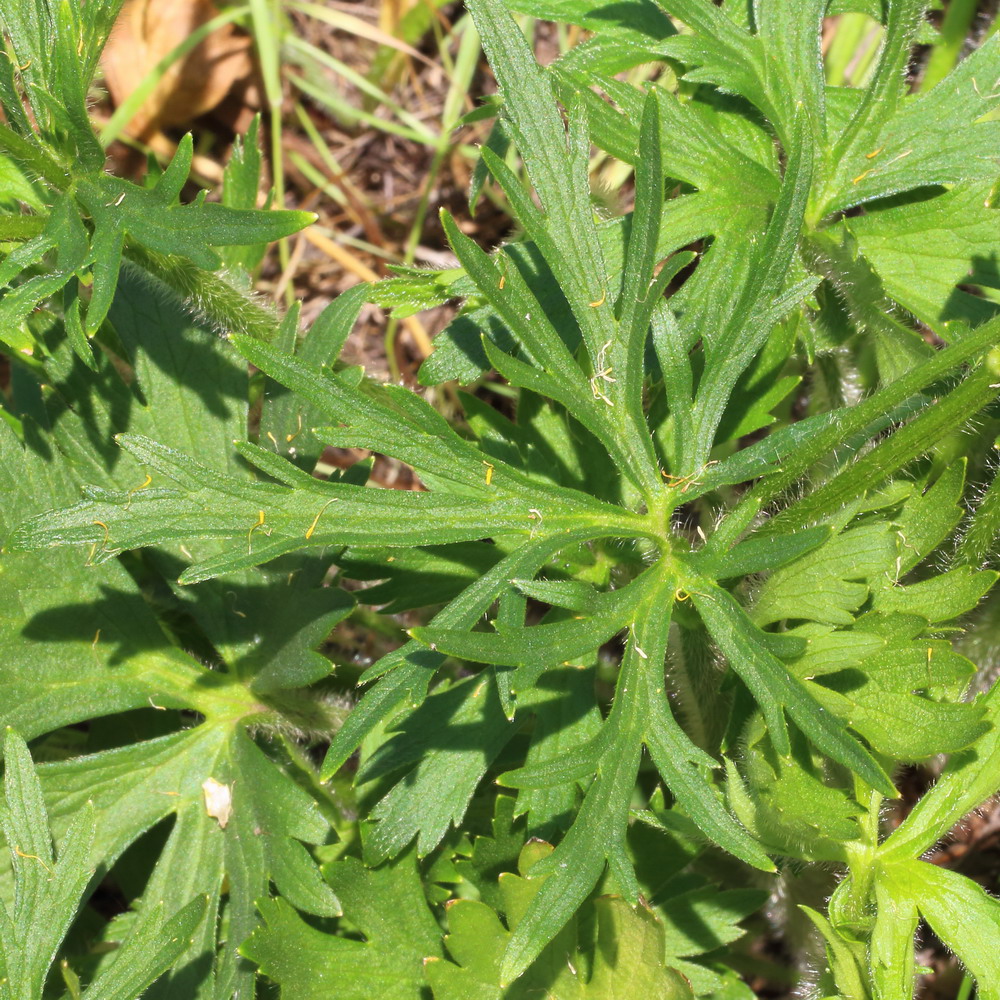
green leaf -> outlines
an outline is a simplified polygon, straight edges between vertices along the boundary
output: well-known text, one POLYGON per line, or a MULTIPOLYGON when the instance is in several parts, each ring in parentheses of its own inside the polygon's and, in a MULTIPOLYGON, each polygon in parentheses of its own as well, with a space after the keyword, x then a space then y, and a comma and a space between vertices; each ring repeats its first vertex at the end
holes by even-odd
POLYGON ((615 3, 593 4, 579 0, 513 0, 508 6, 513 11, 526 14, 536 18, 568 23, 617 37, 622 36, 630 40, 636 35, 652 38, 667 37, 673 33, 669 22, 657 5, 647 0, 632 3, 624 10, 615 3))
POLYGON ((639 763, 640 745, 616 745, 607 766, 603 767, 587 793, 571 828, 539 874, 558 872, 560 877, 547 879, 529 905, 506 948, 500 970, 500 980, 503 985, 512 982, 531 964, 572 916, 600 878, 607 862, 618 877, 625 877, 625 887, 635 893, 634 883, 624 851, 624 834, 632 788, 639 763))
POLYGON ((697 473, 705 466, 726 404, 739 378, 761 348, 770 330, 811 288, 811 284, 794 288, 786 306, 780 298, 796 248, 812 176, 812 163, 807 157, 807 128, 801 121, 796 124, 796 131, 780 193, 771 218, 754 256, 754 261, 739 297, 721 329, 705 338, 705 370, 697 393, 694 423, 695 448, 678 471, 682 476, 697 473))
MULTIPOLYGON (((362 681, 385 677, 364 695, 332 742, 321 772, 325 778, 333 775, 370 732, 406 698, 415 707, 421 703, 434 673, 441 665, 445 657, 412 641, 385 656, 362 677, 362 681)), ((511 580, 534 573, 559 550, 575 542, 587 540, 593 536, 585 530, 568 536, 537 539, 513 552, 468 587, 431 621, 434 626, 472 628, 511 580)))
POLYGON ((501 794, 496 796, 490 836, 474 836, 467 856, 455 860, 454 867, 463 878, 475 887, 480 899, 494 909, 502 909, 502 892, 496 881, 503 872, 516 872, 518 857, 525 840, 521 826, 515 819, 515 798, 501 794))
POLYGON ((503 784, 525 787, 552 785, 597 773, 569 830, 552 855, 540 863, 536 873, 559 872, 559 877, 548 880, 532 901, 507 948, 502 967, 503 982, 509 982, 527 968, 586 897, 607 866, 624 894, 636 897, 639 889, 625 853, 624 834, 642 743, 646 746, 670 790, 699 827, 718 844, 757 867, 771 868, 767 858, 723 808, 699 771, 699 766, 716 763, 688 740, 676 723, 664 696, 662 668, 670 622, 672 581, 668 578, 638 607, 630 633, 611 714, 591 744, 568 752, 564 757, 502 776, 503 784))
POLYGON ((39 782, 25 742, 12 728, 7 728, 4 741, 4 799, 0 818, 13 869, 14 891, 13 909, 9 913, 0 901, 0 945, 5 961, 4 995, 12 997, 40 997, 51 965, 81 903, 81 898, 94 873, 88 862, 95 831, 93 810, 85 807, 77 814, 55 861, 49 824, 39 782))
MULTIPOLYGON (((23 281, 0 298, 0 321, 4 328, 19 329, 31 311, 70 282, 76 272, 86 265, 90 256, 87 235, 69 196, 61 196, 54 204, 42 233, 9 254, 0 269, 0 284, 8 284, 21 271, 42 259, 43 255, 50 253, 54 256, 53 267, 46 273, 38 274, 23 281)), ((92 369, 95 365, 93 355, 85 338, 77 338, 73 345, 79 357, 92 369)), ((20 346, 9 340, 5 341, 16 350, 20 346)))
POLYGON ((662 5, 671 15, 687 24, 694 32, 689 35, 679 35, 667 41, 664 47, 668 54, 695 68, 685 73, 685 79, 692 82, 710 82, 722 90, 740 94, 761 108, 775 125, 781 118, 769 101, 765 88, 767 74, 761 41, 738 27, 726 14, 699 0, 668 0, 662 5))
POLYGON ((918 565, 939 546, 946 542, 961 519, 963 512, 961 501, 965 479, 965 460, 954 463, 944 470, 934 483, 907 501, 900 514, 894 520, 902 545, 897 576, 907 573, 918 565))
MULTIPOLYGON (((529 289, 516 266, 495 263, 468 238, 462 234, 451 217, 445 214, 442 221, 452 249, 487 300, 518 337, 544 371, 558 383, 567 401, 586 410, 592 408, 586 379, 571 352, 549 321, 544 309, 529 289)), ((483 158, 500 176, 505 177, 502 161, 492 160, 487 151, 483 158)), ((532 203, 524 195, 525 205, 521 208, 536 213, 532 203)), ((537 236, 547 237, 546 230, 539 224, 537 236)), ((513 194, 517 182, 513 180, 508 190, 513 194)), ((552 253, 555 247, 549 239, 547 249, 552 253)))
MULTIPOLYGON (((495 461, 488 483, 481 452, 474 445, 462 439, 432 407, 412 392, 398 387, 362 383, 289 357, 273 348, 245 337, 235 336, 236 345, 251 362, 315 404, 327 418, 337 421, 338 426, 324 429, 319 433, 324 442, 346 447, 362 447, 401 459, 426 476, 432 476, 462 496, 480 498, 494 496, 498 491, 538 499, 539 484, 514 467, 495 461)), ((568 504, 593 506, 595 502, 578 491, 549 489, 544 491, 568 504)))
POLYGON ((1000 758, 1000 729, 997 725, 997 708, 1000 703, 1000 687, 995 686, 979 701, 993 727, 969 749, 953 755, 933 788, 921 798, 907 818, 879 848, 879 854, 890 860, 919 857, 950 831, 955 824, 993 794, 1000 785, 1000 773, 996 765, 1000 758))
POLYGON ((969 286, 995 286, 997 282, 994 258, 998 220, 996 210, 986 207, 990 185, 965 183, 943 192, 881 206, 870 206, 866 214, 848 222, 860 250, 879 276, 886 292, 921 320, 939 331, 951 319, 975 324, 991 317, 998 308, 987 300, 969 293, 969 286))
POLYGON ((845 861, 849 848, 844 846, 860 838, 859 818, 861 810, 845 791, 829 782, 821 762, 813 758, 801 738, 794 742, 792 754, 780 758, 774 751, 760 718, 750 723, 746 731, 747 749, 742 765, 746 778, 745 783, 734 766, 728 763, 728 798, 737 816, 757 838, 773 852, 814 861, 845 861))
MULTIPOLYGON (((841 139, 831 161, 833 167, 823 203, 823 215, 895 193, 929 185, 995 179, 996 169, 990 161, 1000 130, 1000 122, 990 120, 990 113, 1000 102, 996 89, 980 85, 983 80, 995 81, 1000 74, 1000 38, 992 36, 961 62, 951 74, 929 91, 903 102, 896 115, 888 116, 891 104, 878 105, 878 89, 871 89, 865 99, 870 113, 863 126, 848 130, 849 144, 841 139)), ((890 10, 915 26, 916 20, 906 8, 918 8, 924 5, 915 1, 891 5, 890 10)), ((895 50, 900 59, 908 58, 909 38, 895 50)), ((896 76, 888 86, 899 92, 902 79, 896 76)), ((908 29, 900 27, 900 39, 908 29)))
POLYGON ((959 958, 975 977, 979 995, 985 1000, 995 1000, 1000 994, 1000 958, 992 944, 1000 931, 1000 901, 988 895, 979 885, 962 875, 921 861, 901 861, 885 868, 879 877, 885 880, 894 896, 912 900, 934 932, 959 958))
MULTIPOLYGON (((7 550, 0 557, 4 571, 0 576, 0 643, 4 650, 0 672, 0 719, 30 737, 96 716, 147 706, 151 697, 157 704, 211 711, 226 687, 223 678, 205 671, 195 659, 169 645, 133 579, 117 561, 89 568, 77 552, 15 554, 7 550)), ((15 522, 29 513, 71 501, 76 491, 65 470, 46 465, 38 456, 21 447, 7 425, 0 426, 0 512, 6 538, 15 522)))
MULTIPOLYGON (((810 907, 800 904, 800 908, 812 922, 824 939, 827 960, 840 994, 846 1000, 864 1000, 866 992, 863 976, 852 951, 845 940, 823 915, 810 907)), ((912 949, 912 934, 908 946, 912 949)))
MULTIPOLYGON (((135 996, 146 984, 135 985, 149 956, 157 976, 179 960, 168 988, 192 997, 199 988, 206 955, 219 955, 218 996, 248 988, 249 969, 237 965, 235 949, 256 924, 253 904, 272 880, 301 905, 322 914, 337 908, 301 841, 318 844, 330 838, 330 826, 312 799, 247 741, 237 719, 280 718, 260 696, 305 681, 330 671, 328 661, 310 652, 351 605, 334 590, 296 592, 283 574, 284 591, 241 586, 227 594, 202 594, 196 612, 217 650, 230 660, 222 670, 211 670, 173 646, 132 578, 116 560, 90 568, 69 553, 52 553, 39 565, 37 555, 4 554, 3 586, 17 588, 8 635, 32 668, 11 672, 12 705, 39 734, 72 722, 131 709, 193 708, 207 719, 193 731, 43 768, 42 779, 58 839, 87 799, 93 799, 98 834, 88 859, 90 866, 112 864, 125 848, 164 817, 177 816, 146 889, 145 900, 163 900, 159 920, 183 909, 193 897, 207 897, 178 943, 139 947, 142 957, 116 969, 122 996, 135 996), (221 950, 216 939, 222 884, 227 875, 229 930, 221 950), (46 575, 61 566, 62 579, 56 587, 46 575), (260 693, 251 694, 240 678, 259 683, 260 693), (211 814, 207 810, 206 785, 215 791, 211 814), (268 634, 264 644, 254 641, 256 628, 268 634), (32 661, 23 655, 34 644, 32 661)), ((134 383, 155 411, 131 405, 113 378, 104 383, 109 399, 95 402, 91 387, 58 367, 64 357, 51 358, 52 375, 75 409, 53 406, 54 442, 41 440, 28 423, 28 438, 39 452, 60 458, 48 466, 2 431, 10 483, 3 494, 5 522, 76 496, 71 469, 111 484, 128 483, 133 496, 144 488, 138 468, 127 461, 114 468, 102 452, 87 452, 83 442, 101 438, 122 414, 209 459, 215 468, 230 463, 232 435, 245 419, 245 376, 227 348, 182 322, 168 300, 141 309, 142 296, 125 283, 112 315, 132 362, 134 383), (215 420, 193 419, 200 398, 220 402, 215 420), (178 385, 178 371, 190 371, 188 385, 178 385)), ((329 727, 331 720, 319 701, 282 694, 274 700, 298 725, 329 727)))
POLYGON ((916 974, 916 966, 914 952, 914 938, 921 917, 911 897, 893 891, 881 880, 876 880, 875 893, 877 908, 875 923, 871 936, 869 966, 873 983, 880 997, 913 996, 916 974))
POLYGON ((259 905, 264 923, 245 944, 242 952, 259 966, 262 973, 279 984, 284 995, 309 1000, 329 997, 332 991, 345 1000, 365 1000, 377 996, 393 1000, 410 1000, 421 992, 425 960, 442 954, 440 930, 426 903, 412 853, 372 871, 352 857, 325 866, 325 874, 343 904, 347 919, 364 934, 364 940, 329 934, 309 925, 283 899, 264 899, 259 905))
POLYGON ((650 588, 657 583, 656 574, 650 573, 638 578, 620 590, 594 596, 591 612, 587 617, 577 616, 571 620, 553 623, 545 623, 528 628, 514 626, 508 630, 489 633, 445 630, 431 627, 414 629, 410 633, 415 639, 443 653, 475 661, 513 667, 527 667, 584 656, 597 648, 630 623, 634 616, 635 607, 647 598, 650 588))
MULTIPOLYGON (((392 545, 421 545, 466 541, 511 532, 529 536, 539 521, 554 532, 591 525, 596 534, 619 534, 622 514, 606 504, 607 513, 595 516, 593 502, 578 494, 585 507, 576 511, 564 503, 538 498, 535 508, 516 495, 485 506, 467 495, 390 491, 320 483, 308 490, 222 478, 209 468, 140 436, 120 435, 118 440, 145 468, 178 484, 175 488, 148 488, 139 493, 92 491, 94 498, 25 523, 8 544, 13 551, 48 545, 89 544, 102 559, 138 546, 183 542, 196 537, 223 539, 229 543, 221 554, 191 566, 180 578, 188 584, 259 564, 297 549, 334 544, 366 544, 373 515, 379 518, 381 542, 392 545)), ((646 530, 640 518, 631 514, 632 523, 621 534, 642 536, 646 530)))
POLYGON ((155 980, 175 964, 190 944, 191 936, 203 918, 206 902, 202 899, 194 899, 184 907, 168 917, 164 914, 164 904, 151 901, 120 948, 112 964, 95 979, 83 993, 82 1000, 129 1000, 139 995, 155 980))
POLYGON ((772 94, 772 101, 781 108, 781 118, 774 124, 787 129, 798 105, 802 107, 817 138, 823 137, 825 110, 824 104, 825 90, 822 68, 821 40, 823 31, 823 20, 828 4, 825 0, 815 0, 789 5, 777 0, 762 0, 755 9, 755 23, 764 53, 763 65, 767 74, 767 85, 772 94))
POLYGON ((673 966, 675 959, 702 955, 724 947, 741 938, 746 932, 738 923, 761 907, 766 899, 760 890, 748 889, 720 890, 714 886, 687 890, 656 901, 654 911, 663 923, 667 964, 673 966))
MULTIPOLYGON (((262 160, 259 141, 260 119, 258 114, 253 119, 245 135, 236 137, 228 160, 223 171, 222 204, 229 208, 243 210, 256 209, 261 183, 262 160)), ((228 246, 221 249, 220 255, 226 266, 243 268, 251 272, 260 265, 266 251, 266 246, 260 244, 248 246, 228 246)), ((269 202, 265 207, 271 207, 269 202)))
POLYGON ((655 303, 661 299, 667 282, 673 273, 671 269, 654 283, 663 196, 663 174, 660 157, 661 136, 658 100, 652 91, 647 96, 643 105, 636 170, 636 199, 626 253, 622 289, 614 305, 624 345, 621 354, 621 400, 637 429, 646 429, 642 395, 642 368, 651 315, 655 303))
POLYGON ((189 169, 192 151, 189 135, 180 145, 174 160, 153 188, 145 189, 106 174, 78 182, 76 197, 93 221, 94 292, 87 315, 87 332, 93 333, 104 319, 113 297, 125 240, 133 240, 154 253, 184 257, 205 270, 216 270, 222 261, 210 247, 266 243, 288 236, 314 221, 312 213, 232 208, 200 199, 188 205, 175 204, 177 195, 189 169))
POLYGON ((879 590, 874 596, 874 606, 876 610, 887 613, 897 613, 921 616, 934 623, 944 622, 958 617, 975 607, 988 590, 992 587, 998 576, 997 572, 974 570, 968 567, 960 567, 927 580, 900 587, 889 587, 879 590))
POLYGON ((597 954, 588 987, 597 996, 622 1000, 635 995, 634 990, 641 990, 646 995, 657 995, 673 1000, 693 996, 691 988, 682 975, 662 965, 663 947, 660 942, 661 932, 652 914, 640 907, 633 908, 620 898, 604 897, 595 901, 598 930, 597 954), (602 948, 602 941, 608 941, 608 946, 602 948))
POLYGON ((936 679, 931 672, 930 658, 915 649, 886 652, 859 667, 824 676, 819 685, 809 684, 809 690, 818 701, 864 736, 875 750, 900 760, 917 760, 966 749, 990 729, 981 706, 940 702, 913 692, 924 690, 936 679))
POLYGON ((579 128, 582 109, 570 117, 570 132, 568 137, 554 100, 551 84, 535 61, 528 44, 505 8, 496 0, 478 0, 469 7, 504 98, 503 111, 512 138, 541 201, 546 217, 546 228, 559 252, 549 262, 572 309, 592 360, 595 364, 602 345, 612 338, 611 302, 603 282, 606 272, 589 199, 586 150, 576 144, 587 129, 579 128), (590 307, 595 302, 604 303, 599 307, 590 307))
MULTIPOLYGON (((779 570, 819 547, 827 548, 824 544, 830 539, 832 532, 828 526, 821 525, 787 535, 757 537, 752 535, 724 554, 717 554, 711 542, 695 553, 697 565, 707 564, 712 574, 722 580, 770 571, 779 570)), ((764 590, 758 596, 754 612, 756 617, 757 609, 762 601, 781 599, 777 592, 782 590, 782 578, 773 573, 769 578, 764 590)), ((798 563, 799 569, 803 568, 802 563, 798 563)))
POLYGON ((761 707, 768 722, 771 737, 779 754, 788 754, 790 746, 783 716, 785 710, 799 728, 824 753, 848 767, 869 784, 887 795, 896 796, 894 786, 877 763, 846 731, 843 725, 831 718, 806 690, 767 649, 763 633, 758 630, 731 596, 720 588, 699 584, 691 589, 691 597, 711 634, 731 666, 742 678, 761 707))
MULTIPOLYGON (((323 410, 310 401, 291 392, 269 379, 265 388, 265 399, 260 425, 260 438, 263 445, 311 473, 321 454, 323 442, 317 438, 314 428, 324 420, 323 410)), ((316 319, 294 352, 299 359, 316 367, 332 365, 339 356, 364 304, 371 294, 369 285, 362 283, 353 287, 333 300, 316 319)))
POLYGON ((974 509, 964 530, 953 561, 956 566, 968 566, 977 567, 983 565, 992 555, 995 540, 1000 530, 1000 480, 995 471, 993 477, 974 509))
POLYGON ((527 909, 545 883, 556 876, 540 877, 532 874, 532 865, 552 848, 536 841, 525 846, 519 861, 520 876, 509 873, 500 875, 501 912, 506 916, 506 928, 495 911, 484 903, 466 899, 454 901, 448 908, 449 932, 444 941, 452 961, 432 960, 425 969, 436 1000, 499 1000, 529 995, 541 989, 554 1000, 575 1000, 588 997, 617 998, 631 995, 637 990, 670 1000, 694 997, 683 977, 665 965, 664 927, 649 908, 631 906, 619 897, 601 896, 587 907, 587 915, 595 921, 596 941, 591 944, 575 922, 554 940, 517 982, 508 986, 502 975, 503 956, 527 909))
POLYGON ((882 486, 888 478, 956 429, 989 404, 997 396, 998 386, 989 380, 994 377, 987 366, 980 366, 960 385, 936 398, 935 403, 913 418, 897 431, 800 500, 788 507, 768 524, 767 531, 780 529, 788 530, 828 516, 865 492, 882 486))
MULTIPOLYGON (((262 754, 231 721, 215 720, 190 730, 40 768, 41 782, 54 828, 59 832, 91 800, 97 829, 88 862, 91 868, 98 863, 110 864, 140 835, 167 816, 176 816, 172 831, 144 890, 140 922, 150 913, 152 935, 167 916, 184 908, 194 895, 202 898, 178 948, 165 945, 170 964, 184 956, 170 980, 173 990, 195 991, 205 954, 217 954, 217 923, 223 880, 229 877, 228 908, 231 928, 220 954, 219 994, 229 996, 247 981, 246 971, 235 968, 235 950, 256 925, 253 902, 265 893, 270 879, 299 904, 321 913, 337 912, 336 898, 317 875, 315 865, 299 841, 318 843, 330 837, 330 826, 312 798, 262 754)), ((131 973, 123 965, 114 975, 120 978, 137 974, 145 967, 139 962, 131 973)))
MULTIPOLYGON (((892 383, 882 387, 855 406, 812 417, 784 428, 758 444, 705 471, 697 488, 698 494, 720 483, 736 483, 770 473, 748 493, 737 510, 746 516, 752 506, 759 510, 769 500, 778 495, 847 438, 862 431, 920 391, 993 345, 1000 333, 1000 320, 993 320, 958 338, 948 347, 935 353, 892 383)), ((922 437, 918 432, 914 448, 922 437)))
MULTIPOLYGON (((788 565, 776 570, 758 592, 751 611, 752 618, 760 626, 788 618, 805 619, 831 624, 848 625, 853 623, 855 614, 868 597, 871 589, 878 587, 883 578, 894 571, 901 543, 887 522, 873 522, 842 532, 788 565)), ((754 541, 759 547, 773 535, 744 542, 734 552, 754 541)), ((789 536, 777 536, 776 541, 789 536)))
MULTIPOLYGON (((4 830, 11 852, 14 871, 15 900, 12 922, 0 903, 0 936, 7 959, 7 976, 17 996, 40 996, 45 974, 76 912, 81 895, 94 874, 95 818, 101 812, 99 783, 93 786, 95 802, 78 803, 61 814, 75 817, 65 832, 58 861, 54 861, 46 813, 39 783, 22 740, 9 729, 5 744, 5 779, 4 830), (28 930, 13 937, 15 927, 28 930)), ((171 967, 187 948, 205 909, 205 899, 195 899, 168 918, 165 901, 150 902, 125 939, 110 967, 100 973, 83 995, 101 1000, 131 1000, 171 967)))
POLYGON ((340 914, 340 905, 330 888, 323 880, 302 842, 317 844, 325 842, 329 836, 329 828, 315 801, 308 793, 282 773, 244 733, 236 732, 230 748, 233 767, 231 784, 234 815, 233 848, 244 853, 244 862, 254 878, 261 872, 268 873, 282 896, 298 908, 319 916, 335 916, 340 914), (252 845, 262 847, 263 857, 255 857, 256 851, 252 845))
POLYGON ((366 781, 384 771, 406 770, 399 781, 368 815, 373 824, 368 830, 365 845, 365 859, 374 865, 399 854, 417 836, 417 855, 424 857, 439 844, 451 825, 459 825, 472 796, 490 764, 517 729, 502 711, 496 687, 486 677, 470 677, 442 692, 436 692, 404 721, 400 735, 390 738, 362 768, 358 781, 366 781))

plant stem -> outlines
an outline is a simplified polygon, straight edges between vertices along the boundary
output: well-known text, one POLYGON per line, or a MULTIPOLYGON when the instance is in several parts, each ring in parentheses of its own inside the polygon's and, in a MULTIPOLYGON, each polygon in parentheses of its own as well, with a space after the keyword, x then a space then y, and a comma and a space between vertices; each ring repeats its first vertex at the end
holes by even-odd
POLYGON ((0 242, 26 240, 38 235, 42 231, 47 220, 47 216, 39 215, 26 215, 0 214, 0 242))
POLYGON ((270 341, 276 333, 279 321, 273 310, 229 283, 219 274, 203 270, 185 259, 156 253, 137 245, 128 247, 125 252, 126 260, 148 275, 158 280, 182 297, 190 310, 213 326, 219 332, 225 334, 240 332, 264 341, 270 341))
POLYGON ((66 191, 71 182, 71 175, 38 146, 19 135, 6 124, 0 123, 0 151, 7 153, 10 157, 28 168, 48 183, 51 187, 60 192, 66 191))
MULTIPOLYGON (((280 209, 285 208, 285 192, 282 139, 282 108, 283 98, 281 76, 280 48, 281 16, 280 3, 275 0, 250 0, 249 6, 268 108, 268 118, 270 141, 270 155, 275 206, 280 209)), ((278 250, 281 272, 287 271, 290 255, 287 238, 278 241, 278 250)), ((294 303, 294 290, 290 282, 285 287, 286 306, 294 303)))
POLYGON ((941 38, 931 51, 920 87, 920 91, 930 90, 948 74, 958 62, 978 7, 978 0, 950 0, 941 28, 941 38))
POLYGON ((971 520, 952 561, 954 566, 968 566, 978 568, 993 554, 994 548, 993 544, 1000 532, 1000 466, 994 473, 994 477, 974 512, 971 520))

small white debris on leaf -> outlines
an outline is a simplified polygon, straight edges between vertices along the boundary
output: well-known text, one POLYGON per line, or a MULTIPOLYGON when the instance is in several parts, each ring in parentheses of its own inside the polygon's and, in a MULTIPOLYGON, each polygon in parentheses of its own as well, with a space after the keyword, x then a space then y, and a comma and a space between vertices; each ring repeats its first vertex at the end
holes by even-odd
POLYGON ((214 778, 208 778, 202 784, 207 814, 218 821, 220 828, 225 829, 229 821, 232 811, 232 799, 231 786, 219 783, 214 778))

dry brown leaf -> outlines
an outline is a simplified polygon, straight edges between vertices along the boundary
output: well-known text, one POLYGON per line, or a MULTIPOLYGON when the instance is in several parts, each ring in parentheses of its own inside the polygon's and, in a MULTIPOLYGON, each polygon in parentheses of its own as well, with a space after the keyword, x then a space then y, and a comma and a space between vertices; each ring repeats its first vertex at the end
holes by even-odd
MULTIPOLYGON (((147 142, 164 128, 183 124, 215 108, 237 83, 247 81, 253 74, 252 42, 229 23, 211 33, 182 59, 172 64, 126 128, 128 134, 147 142)), ((219 14, 212 0, 126 0, 102 57, 106 85, 115 104, 120 105, 135 89, 153 67, 196 29, 219 14)))

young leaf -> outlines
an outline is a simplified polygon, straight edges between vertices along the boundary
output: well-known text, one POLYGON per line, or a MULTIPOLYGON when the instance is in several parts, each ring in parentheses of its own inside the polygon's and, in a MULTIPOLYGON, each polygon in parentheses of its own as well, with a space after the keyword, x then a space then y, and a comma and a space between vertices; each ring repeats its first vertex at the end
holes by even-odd
POLYGON ((570 926, 551 944, 523 979, 510 986, 504 985, 502 959, 513 932, 517 932, 527 908, 543 886, 555 876, 539 877, 531 874, 532 864, 547 854, 549 846, 535 841, 524 848, 519 861, 520 876, 509 873, 500 875, 500 893, 506 928, 492 908, 479 901, 458 900, 448 908, 449 932, 444 941, 452 961, 432 960, 425 967, 436 1000, 465 1000, 472 997, 494 1000, 509 1000, 541 988, 554 1000, 621 997, 637 989, 667 1000, 685 1000, 694 996, 684 978, 664 964, 664 927, 651 910, 641 904, 637 909, 616 896, 602 896, 592 903, 597 939, 592 951, 583 933, 577 938, 577 926, 570 926))
POLYGON ((918 802, 907 818, 879 848, 879 853, 888 860, 919 857, 928 850, 968 813, 994 794, 1000 784, 996 762, 1000 760, 1000 728, 996 724, 997 708, 1000 703, 1000 688, 995 686, 979 701, 993 727, 971 748, 952 756, 934 787, 918 802))
POLYGON ((933 930, 958 956, 975 978, 980 996, 985 1000, 996 1000, 1000 995, 1000 956, 991 944, 1000 932, 1000 901, 990 896, 978 885, 963 875, 920 861, 901 861, 885 868, 880 875, 894 896, 912 901, 933 930))
POLYGON ((129 1000, 139 995, 154 981, 175 964, 190 944, 191 936, 204 917, 205 899, 194 899, 180 910, 168 917, 164 915, 163 903, 150 903, 148 910, 144 910, 132 931, 121 945, 112 964, 95 979, 82 994, 81 1000, 129 1000))
POLYGON ((345 1000, 370 1000, 374 995, 392 1000, 411 1000, 423 988, 425 960, 441 955, 441 932, 427 904, 411 853, 375 870, 368 869, 351 857, 326 866, 324 873, 344 905, 346 917, 366 936, 364 941, 323 932, 303 921, 283 899, 266 899, 259 904, 264 923, 245 944, 242 952, 287 994, 303 1000, 320 1000, 334 992, 345 1000))
POLYGON ((553 98, 551 85, 535 61, 527 43, 516 24, 498 0, 477 0, 470 9, 504 98, 503 109, 511 136, 544 207, 546 226, 559 252, 549 261, 572 308, 592 360, 596 361, 602 345, 612 338, 611 303, 604 283, 605 268, 591 208, 584 150, 572 148, 573 130, 579 122, 581 108, 570 120, 571 129, 569 139, 553 98))

